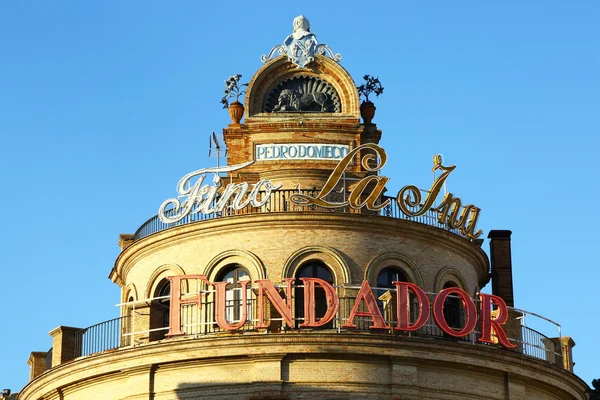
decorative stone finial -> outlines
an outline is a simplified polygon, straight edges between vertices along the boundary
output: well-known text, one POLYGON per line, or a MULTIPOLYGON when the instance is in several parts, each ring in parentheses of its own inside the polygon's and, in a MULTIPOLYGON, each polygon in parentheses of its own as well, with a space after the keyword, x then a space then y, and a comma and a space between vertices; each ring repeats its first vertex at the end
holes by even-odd
POLYGON ((293 33, 286 38, 282 44, 274 46, 271 50, 268 55, 263 54, 260 59, 263 63, 273 58, 274 54, 277 52, 281 55, 287 54, 289 60, 299 68, 303 68, 314 60, 315 54, 324 55, 326 54, 338 63, 342 57, 340 54, 334 54, 330 47, 324 44, 319 44, 315 35, 310 32, 310 24, 308 19, 301 14, 293 20, 293 33))

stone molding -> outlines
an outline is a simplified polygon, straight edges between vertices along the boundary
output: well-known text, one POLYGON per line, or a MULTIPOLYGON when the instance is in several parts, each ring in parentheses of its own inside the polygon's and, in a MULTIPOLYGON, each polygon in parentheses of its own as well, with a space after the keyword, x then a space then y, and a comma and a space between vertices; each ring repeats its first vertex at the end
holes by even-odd
POLYGON ((388 357, 392 365, 410 365, 412 374, 421 367, 434 365, 438 368, 469 370, 492 376, 508 374, 511 379, 539 389, 551 388, 558 398, 571 398, 583 400, 587 386, 579 377, 556 365, 493 346, 477 345, 440 340, 436 341, 424 338, 353 333, 290 333, 283 334, 266 334, 253 333, 222 335, 194 339, 188 337, 125 348, 78 359, 58 366, 36 378, 24 387, 20 395, 20 400, 28 400, 42 398, 58 388, 67 390, 74 384, 81 388, 102 382, 128 376, 132 368, 142 368, 153 365, 175 367, 180 364, 205 368, 215 362, 221 365, 225 362, 254 362, 269 354, 277 354, 277 359, 283 354, 311 355, 316 358, 334 356, 364 359, 374 358, 374 362, 380 363, 380 356, 388 357))
POLYGON ((310 212, 299 211, 282 213, 256 213, 203 221, 179 226, 157 233, 139 240, 120 253, 116 260, 111 276, 114 281, 127 282, 128 273, 138 260, 148 256, 159 249, 172 246, 178 242, 199 239, 211 235, 224 232, 232 234, 239 230, 268 230, 272 228, 314 229, 316 226, 340 231, 357 230, 364 233, 367 238, 369 233, 382 234, 400 237, 407 236, 420 241, 425 245, 432 245, 441 250, 452 252, 462 257, 471 264, 477 274, 478 286, 483 287, 489 280, 489 263, 485 252, 478 246, 466 239, 441 229, 411 221, 364 214, 353 214, 310 212))

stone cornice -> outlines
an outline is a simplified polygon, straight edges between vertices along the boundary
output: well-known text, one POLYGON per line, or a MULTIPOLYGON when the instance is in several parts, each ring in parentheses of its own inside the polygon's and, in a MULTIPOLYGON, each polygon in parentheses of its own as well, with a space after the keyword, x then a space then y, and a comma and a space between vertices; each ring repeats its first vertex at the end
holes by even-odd
POLYGON ((313 332, 308 333, 262 334, 251 333, 214 335, 202 338, 181 338, 149 343, 135 347, 129 347, 81 358, 58 366, 46 372, 26 385, 21 392, 20 400, 37 399, 56 389, 69 390, 76 382, 77 386, 100 382, 103 378, 112 379, 119 375, 130 374, 132 370, 143 370, 149 366, 167 363, 172 367, 182 363, 190 365, 196 362, 205 366, 213 360, 220 363, 224 360, 252 359, 273 353, 280 357, 284 354, 325 354, 329 357, 388 357, 392 362, 400 360, 411 365, 434 364, 448 368, 472 368, 483 373, 490 372, 507 372, 513 377, 537 386, 544 386, 567 393, 585 393, 587 386, 580 378, 556 365, 493 346, 411 337, 353 333, 313 332))
POLYGON ((258 213, 213 219, 178 226, 151 235, 135 242, 120 253, 110 278, 114 281, 127 281, 126 277, 129 270, 135 262, 149 253, 183 240, 224 232, 232 233, 238 231, 251 230, 292 228, 296 230, 306 229, 311 230, 318 228, 337 229, 344 231, 355 230, 367 233, 374 233, 401 237, 405 236, 421 240, 427 245, 433 245, 466 258, 476 271, 479 283, 482 287, 489 281, 489 262, 486 254, 480 247, 466 239, 444 230, 408 220, 364 214, 309 212, 274 212, 272 213, 258 213))

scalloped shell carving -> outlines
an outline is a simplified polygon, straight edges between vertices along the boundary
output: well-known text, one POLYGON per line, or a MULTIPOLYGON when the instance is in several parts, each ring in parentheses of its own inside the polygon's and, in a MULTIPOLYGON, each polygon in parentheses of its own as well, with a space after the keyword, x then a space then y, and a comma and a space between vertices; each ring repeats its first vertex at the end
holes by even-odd
POLYGON ((330 84, 320 78, 313 76, 299 74, 285 79, 281 81, 268 92, 265 98, 263 106, 263 112, 318 112, 341 113, 341 102, 338 94, 330 84))

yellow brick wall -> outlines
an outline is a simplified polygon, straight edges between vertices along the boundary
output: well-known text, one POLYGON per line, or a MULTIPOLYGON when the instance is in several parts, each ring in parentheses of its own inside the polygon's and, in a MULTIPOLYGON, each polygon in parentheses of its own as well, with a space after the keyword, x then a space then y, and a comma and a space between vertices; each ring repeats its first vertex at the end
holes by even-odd
MULTIPOLYGON (((188 274, 208 274, 207 266, 222 254, 236 250, 251 253, 260 260, 269 279, 277 283, 284 278, 284 267, 290 263, 292 255, 302 249, 318 246, 326 248, 339 255, 343 266, 329 265, 335 274, 339 285, 345 283, 342 270, 346 269, 351 279, 350 283, 359 285, 365 278, 365 270, 374 259, 383 254, 396 253, 404 256, 417 267, 423 279, 423 290, 435 291, 436 281, 441 271, 449 267, 459 272, 466 284, 465 290, 471 294, 485 283, 487 268, 486 258, 481 249, 467 241, 452 234, 411 222, 360 215, 343 215, 288 212, 283 215, 255 214, 193 224, 175 228, 141 240, 124 251, 117 262, 117 271, 125 285, 134 284, 140 293, 150 294, 149 286, 157 283, 161 278, 171 275, 179 275, 181 270, 188 274), (155 277, 155 271, 163 266, 167 269, 155 277)), ((242 257, 231 261, 249 265, 242 257)), ((319 250, 312 255, 304 258, 318 257, 319 250)), ((293 276, 293 271, 288 271, 287 276, 293 276)))
POLYGON ((64 400, 111 399, 139 400, 151 398, 169 400, 192 399, 285 399, 289 400, 312 399, 390 399, 503 400, 507 398, 527 400, 585 400, 587 386, 579 378, 559 367, 515 353, 486 346, 383 335, 306 333, 270 334, 222 334, 205 338, 175 340, 141 345, 136 348, 103 353, 64 364, 40 376, 23 389, 19 400, 56 399, 64 400))

